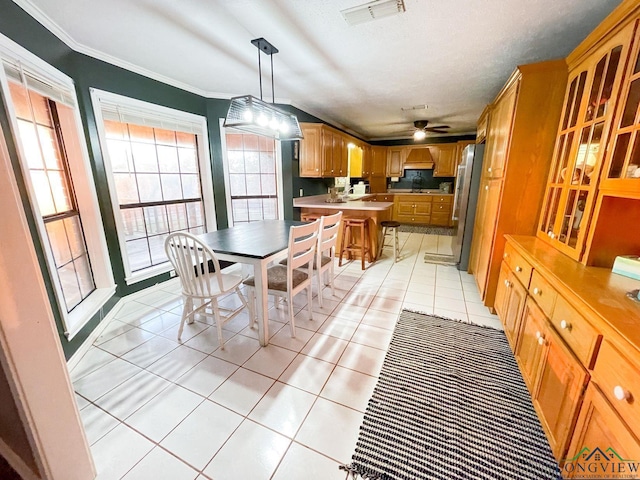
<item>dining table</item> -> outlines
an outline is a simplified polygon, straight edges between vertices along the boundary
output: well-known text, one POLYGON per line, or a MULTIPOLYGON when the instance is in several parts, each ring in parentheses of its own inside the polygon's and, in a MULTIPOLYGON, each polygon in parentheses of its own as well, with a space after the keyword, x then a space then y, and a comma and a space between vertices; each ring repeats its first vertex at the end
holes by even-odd
POLYGON ((292 226, 302 225, 306 222, 288 220, 264 220, 235 225, 231 227, 202 234, 197 236, 214 251, 218 259, 252 266, 255 283, 259 340, 261 347, 269 344, 268 295, 267 267, 275 260, 281 258, 288 248, 289 232, 292 226))

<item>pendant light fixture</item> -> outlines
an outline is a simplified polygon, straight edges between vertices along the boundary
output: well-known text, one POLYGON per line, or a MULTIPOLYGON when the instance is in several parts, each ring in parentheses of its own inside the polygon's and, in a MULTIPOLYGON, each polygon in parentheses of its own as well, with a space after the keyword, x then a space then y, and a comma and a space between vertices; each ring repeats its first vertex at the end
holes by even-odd
POLYGON ((224 127, 229 127, 280 140, 294 140, 303 138, 301 130, 296 116, 274 106, 275 101, 273 67, 273 56, 279 50, 263 38, 258 38, 250 42, 258 48, 258 61, 260 84, 260 99, 250 95, 241 96, 232 98, 228 112, 224 122, 224 127), (270 57, 271 65, 271 78, 272 104, 263 101, 263 94, 261 68, 261 56, 262 52, 270 57))

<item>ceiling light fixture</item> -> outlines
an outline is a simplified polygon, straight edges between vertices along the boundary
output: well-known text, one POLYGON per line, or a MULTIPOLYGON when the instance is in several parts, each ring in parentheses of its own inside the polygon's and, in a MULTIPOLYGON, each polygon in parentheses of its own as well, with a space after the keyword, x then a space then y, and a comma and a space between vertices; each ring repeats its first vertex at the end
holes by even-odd
POLYGON ((413 136, 414 140, 417 141, 424 140, 426 137, 426 133, 424 130, 420 129, 416 130, 415 129, 413 136))
POLYGON ((361 5, 343 10, 341 12, 347 24, 351 26, 357 25, 386 17, 403 13, 406 11, 404 0, 376 0, 371 2, 361 5))
POLYGON ((289 140, 302 139, 303 135, 296 116, 274 106, 275 101, 273 67, 273 54, 278 53, 278 49, 263 38, 251 40, 252 44, 258 48, 258 61, 260 85, 260 99, 250 95, 241 96, 232 98, 227 115, 224 122, 224 126, 280 140, 289 140), (263 101, 263 94, 261 68, 261 53, 269 55, 271 63, 271 78, 272 104, 263 101))

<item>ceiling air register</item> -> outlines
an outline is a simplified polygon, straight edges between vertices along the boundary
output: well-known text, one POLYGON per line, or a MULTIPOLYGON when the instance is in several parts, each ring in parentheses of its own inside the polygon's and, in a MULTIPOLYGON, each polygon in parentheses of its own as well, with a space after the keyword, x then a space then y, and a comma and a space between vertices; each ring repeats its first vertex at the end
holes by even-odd
POLYGON ((275 101, 273 67, 273 55, 279 50, 262 37, 251 41, 252 44, 258 48, 258 61, 260 84, 260 99, 250 95, 241 96, 232 98, 228 112, 224 122, 224 127, 235 128, 244 131, 281 140, 289 140, 302 139, 303 136, 296 116, 274 106, 275 101), (269 55, 271 63, 271 79, 272 103, 263 101, 262 75, 261 68, 261 53, 269 55))

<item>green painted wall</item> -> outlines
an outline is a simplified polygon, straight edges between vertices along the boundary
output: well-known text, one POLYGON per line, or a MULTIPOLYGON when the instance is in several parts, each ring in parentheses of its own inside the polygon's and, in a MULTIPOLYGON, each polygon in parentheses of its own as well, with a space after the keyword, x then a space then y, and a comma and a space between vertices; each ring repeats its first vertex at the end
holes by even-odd
MULTIPOLYGON (((58 313, 57 301, 51 284, 42 246, 38 240, 34 219, 30 211, 23 179, 20 174, 15 146, 9 134, 5 135, 19 183, 37 254, 40 261, 64 351, 67 358, 71 356, 121 297, 168 279, 168 273, 128 286, 124 280, 124 268, 121 261, 120 248, 116 233, 114 217, 90 94, 90 87, 207 117, 212 164, 212 178, 218 227, 222 228, 228 225, 226 206, 219 123, 219 118, 225 117, 228 107, 228 100, 210 99, 179 89, 82 54, 75 52, 10 0, 0 0, 0 32, 74 80, 100 207, 107 238, 107 244, 117 286, 116 296, 95 316, 71 342, 64 337, 62 323, 58 313)), ((289 159, 285 161, 284 193, 286 218, 292 218, 291 195, 291 142, 283 142, 283 157, 289 159)), ((9 132, 7 115, 3 104, 0 104, 0 122, 5 132, 9 132)))

